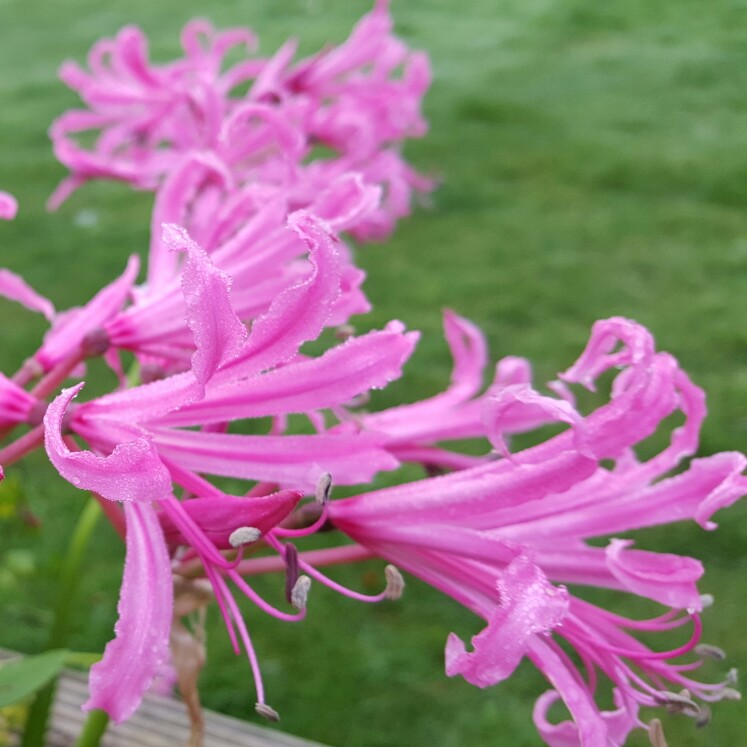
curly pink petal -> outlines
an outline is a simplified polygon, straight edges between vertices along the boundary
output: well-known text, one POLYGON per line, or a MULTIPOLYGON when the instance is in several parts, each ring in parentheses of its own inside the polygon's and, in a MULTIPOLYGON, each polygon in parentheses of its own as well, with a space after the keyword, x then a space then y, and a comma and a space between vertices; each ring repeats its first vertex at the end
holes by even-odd
POLYGON ((89 451, 72 452, 62 438, 63 421, 68 405, 83 387, 83 383, 65 390, 50 404, 44 417, 45 433, 45 447, 50 460, 63 477, 77 487, 94 492, 110 500, 130 502, 148 502, 162 499, 171 493, 171 480, 168 472, 162 463, 150 436, 144 435, 117 445, 109 456, 101 457, 89 451))
POLYGON ((504 680, 511 675, 525 654, 528 640, 539 633, 547 633, 561 623, 568 610, 568 595, 565 589, 549 583, 540 568, 523 554, 509 564, 497 582, 500 605, 490 617, 487 628, 472 638, 473 652, 467 652, 463 642, 451 633, 446 644, 446 674, 451 677, 459 673, 472 684, 483 688, 504 680))
POLYGON ((118 608, 119 618, 115 626, 115 637, 106 647, 102 660, 92 667, 89 680, 90 696, 83 706, 83 710, 102 709, 117 723, 124 721, 134 713, 168 655, 173 606, 173 592, 170 560, 156 513, 149 505, 127 503, 124 508, 127 522, 125 567, 118 608))

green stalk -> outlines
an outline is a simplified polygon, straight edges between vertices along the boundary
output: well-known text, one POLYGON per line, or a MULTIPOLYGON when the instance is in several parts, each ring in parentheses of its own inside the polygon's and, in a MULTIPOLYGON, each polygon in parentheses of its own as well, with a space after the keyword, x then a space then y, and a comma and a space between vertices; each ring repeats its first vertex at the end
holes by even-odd
MULTIPOLYGON (((84 557, 91 536, 102 511, 96 500, 88 500, 75 527, 67 553, 62 564, 59 581, 59 595, 55 609, 53 623, 49 638, 48 649, 64 648, 68 638, 69 623, 84 557)), ((44 747, 48 721, 57 683, 56 679, 38 691, 29 711, 21 747, 44 747)), ((85 745, 95 745, 99 742, 86 742, 85 745)))
POLYGON ((75 743, 75 747, 98 747, 109 723, 109 716, 105 711, 99 710, 92 710, 89 714, 78 741, 75 743))

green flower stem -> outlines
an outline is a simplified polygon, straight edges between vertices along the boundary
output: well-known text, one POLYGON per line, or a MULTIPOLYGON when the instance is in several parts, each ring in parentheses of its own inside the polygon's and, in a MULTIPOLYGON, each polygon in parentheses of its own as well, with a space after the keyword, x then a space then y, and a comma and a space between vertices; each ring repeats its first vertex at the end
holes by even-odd
MULTIPOLYGON (((102 511, 96 500, 88 500, 79 518, 61 568, 59 583, 59 595, 55 609, 54 618, 47 649, 64 648, 68 638, 70 618, 81 569, 90 538, 102 511)), ((49 716, 57 683, 55 679, 38 692, 30 708, 21 747, 44 747, 49 716)), ((88 741, 85 745, 95 745, 99 742, 88 741)))
POLYGON ((97 747, 107 728, 109 723, 109 716, 105 711, 99 710, 92 710, 89 714, 78 741, 75 743, 75 747, 97 747))

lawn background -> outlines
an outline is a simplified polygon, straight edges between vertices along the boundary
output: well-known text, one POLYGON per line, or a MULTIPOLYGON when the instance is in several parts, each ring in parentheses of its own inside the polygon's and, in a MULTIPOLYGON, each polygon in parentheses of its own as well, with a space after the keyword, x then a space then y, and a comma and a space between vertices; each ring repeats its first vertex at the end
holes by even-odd
MULTIPOLYGON (((444 182, 427 205, 401 224, 391 242, 359 251, 375 312, 357 323, 362 330, 398 317, 424 335, 403 381, 376 399, 382 405, 435 393, 447 382, 451 363, 440 332, 440 308, 451 306, 483 326, 495 357, 524 354, 534 362, 538 381, 545 381, 574 361, 595 319, 621 313, 646 324, 708 393, 710 414, 702 437, 702 454, 747 446, 747 384, 745 314, 747 285, 747 3, 728 0, 594 3, 583 0, 408 0, 393 7, 398 34, 431 54, 435 78, 425 106, 432 132, 406 149, 411 161, 444 182)), ((105 3, 91 0, 28 2, 0 0, 0 188, 13 192, 22 204, 18 220, 0 227, 1 264, 17 271, 61 308, 81 302, 123 269, 126 255, 147 247, 151 197, 117 185, 88 185, 55 216, 44 213, 44 201, 64 172, 54 161, 45 131, 54 117, 78 102, 56 79, 56 68, 67 57, 82 61, 92 42, 130 22, 140 24, 151 38, 153 59, 167 61, 178 52, 178 30, 191 16, 206 15, 218 26, 250 25, 261 34, 263 52, 273 51, 288 35, 300 35, 305 53, 341 39, 369 4, 358 0, 162 2, 105 3)), ((539 745, 530 720, 531 704, 545 684, 528 665, 501 686, 483 692, 443 676, 443 645, 450 630, 465 638, 480 628, 473 616, 413 581, 401 603, 370 608, 315 589, 308 621, 299 626, 285 626, 245 606, 266 679, 269 702, 281 712, 283 729, 333 745, 539 745)), ((43 648, 58 561, 84 499, 38 459, 9 470, 9 481, 0 496, 0 645, 30 652, 43 648), (40 530, 29 528, 12 510, 23 499, 43 523, 40 530)), ((704 614, 705 639, 729 650, 729 666, 746 664, 744 581, 747 515, 742 505, 724 515, 716 535, 687 524, 638 534, 640 546, 695 555, 707 563, 702 589, 716 595, 717 606, 704 614)), ((112 634, 123 549, 103 526, 91 550, 72 646, 79 650, 99 651, 112 634)), ((253 695, 247 662, 232 656, 217 614, 213 614, 203 692, 208 707, 252 718, 253 695)), ((717 705, 713 724, 700 733, 685 719, 664 717, 670 745, 738 744, 744 732, 741 704, 717 705)), ((44 324, 4 301, 0 368, 10 374, 34 347, 44 324)), ((349 583, 372 588, 379 582, 380 565, 344 572, 349 583)), ((640 608, 612 594, 594 596, 631 613, 640 608)), ((261 585, 273 594, 276 578, 261 585)))

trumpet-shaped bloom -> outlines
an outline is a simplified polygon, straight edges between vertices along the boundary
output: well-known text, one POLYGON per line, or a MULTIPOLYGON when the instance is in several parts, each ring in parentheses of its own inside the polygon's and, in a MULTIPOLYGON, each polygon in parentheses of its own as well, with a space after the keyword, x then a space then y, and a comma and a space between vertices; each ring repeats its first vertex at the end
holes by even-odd
POLYGON ((674 661, 695 648, 699 640, 702 600, 696 587, 703 568, 695 559, 634 549, 630 540, 612 539, 606 548, 589 545, 587 540, 642 527, 693 518, 706 529, 715 528, 710 515, 747 493, 744 456, 729 452, 693 461, 683 472, 666 476, 695 451, 705 409, 702 392, 690 382, 670 355, 655 351, 650 333, 629 320, 612 319, 596 324, 585 352, 561 379, 593 388, 595 380, 607 370, 618 368, 609 402, 583 417, 567 401, 542 396, 525 385, 508 386, 488 399, 484 408, 486 433, 505 457, 495 462, 331 503, 330 516, 335 525, 366 548, 409 571, 458 600, 486 621, 487 627, 472 639, 471 650, 453 633, 446 645, 446 671, 484 688, 508 677, 523 657, 531 659, 557 692, 539 700, 534 719, 544 739, 551 745, 620 745, 631 728, 644 725, 637 716, 637 707, 662 705, 701 718, 705 711, 696 703, 735 696, 728 683, 702 684, 686 673, 695 666, 674 661), (627 620, 568 593, 565 583, 606 587, 652 599, 670 609, 661 617, 646 621, 627 620), (530 404, 572 428, 533 447, 509 455, 503 439, 504 421, 510 424, 513 407, 530 404), (679 409, 686 421, 672 432, 669 445, 646 461, 638 461, 632 448, 656 431, 662 420, 679 409), (634 637, 636 631, 659 632, 662 639, 673 628, 690 622, 694 628, 690 642, 668 651, 653 651, 634 637), (617 711, 601 712, 594 697, 598 672, 604 674, 616 688, 617 711), (574 721, 551 725, 545 713, 557 696, 563 699, 574 721), (585 681, 557 641, 564 640, 578 653, 589 675, 585 681), (688 691, 685 695, 672 694, 665 684, 688 691))

